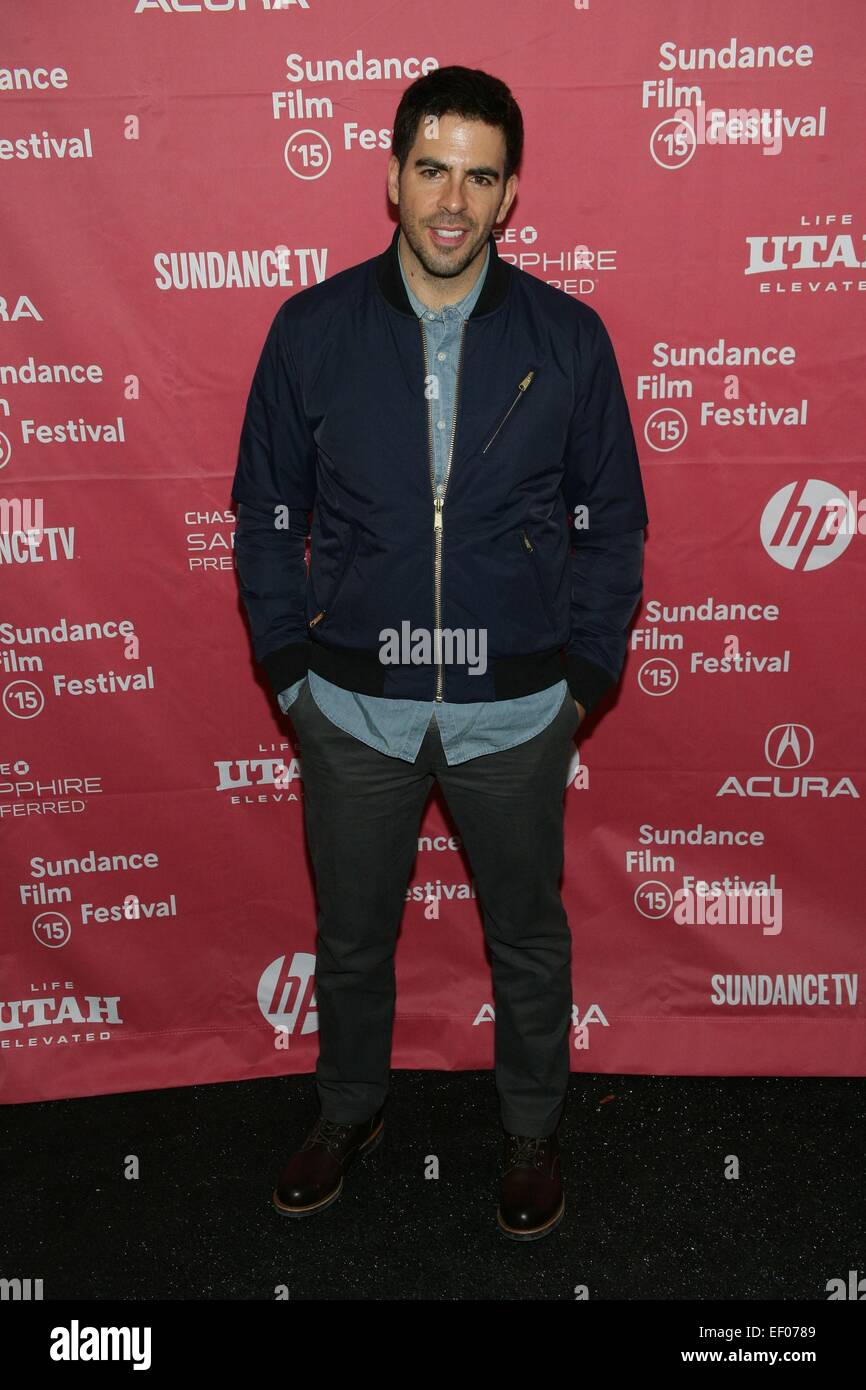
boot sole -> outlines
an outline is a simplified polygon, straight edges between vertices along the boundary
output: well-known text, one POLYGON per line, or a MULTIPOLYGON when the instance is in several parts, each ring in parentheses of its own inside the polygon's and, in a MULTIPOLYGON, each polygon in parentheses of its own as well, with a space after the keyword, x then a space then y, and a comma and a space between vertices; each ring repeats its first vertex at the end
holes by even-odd
MULTIPOLYGON (((275 1189, 272 1195, 272 1205, 282 1215, 293 1217, 301 1217, 319 1213, 337 1200, 343 1192, 345 1174, 340 1177, 338 1185, 333 1191, 315 1203, 297 1207, 288 1206, 280 1202, 275 1189)), ((381 1141, 384 1131, 384 1117, 380 1122, 378 1129, 352 1154, 346 1171, 356 1159, 373 1151, 381 1141)))
POLYGON ((497 1210, 497 1223, 500 1230, 505 1236, 513 1240, 522 1241, 530 1241, 540 1239, 551 1233, 560 1223, 563 1219, 565 1207, 565 1198, 564 1193, 560 1206, 556 1213, 542 1226, 530 1229, 518 1229, 508 1226, 504 1221, 501 1214, 501 1210, 497 1210))

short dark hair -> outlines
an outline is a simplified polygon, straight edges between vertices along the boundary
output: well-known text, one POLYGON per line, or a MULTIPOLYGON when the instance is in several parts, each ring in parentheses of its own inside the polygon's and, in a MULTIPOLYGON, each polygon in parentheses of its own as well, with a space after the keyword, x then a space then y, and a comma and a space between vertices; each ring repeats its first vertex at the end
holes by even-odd
POLYGON ((437 69, 415 80, 404 92, 396 113, 393 129, 392 153, 397 157, 401 174, 417 135, 419 122, 426 116, 442 117, 450 113, 465 119, 478 120, 503 130, 505 142, 504 182, 518 168, 522 156, 524 135, 522 115, 519 106, 505 83, 482 70, 455 65, 437 69))

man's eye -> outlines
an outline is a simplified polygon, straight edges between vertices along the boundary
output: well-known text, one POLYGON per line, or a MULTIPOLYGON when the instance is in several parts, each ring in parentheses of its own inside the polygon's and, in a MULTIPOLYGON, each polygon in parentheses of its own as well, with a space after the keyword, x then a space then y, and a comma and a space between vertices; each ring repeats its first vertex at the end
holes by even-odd
MULTIPOLYGON (((474 181, 482 186, 491 186, 491 180, 489 176, 479 175, 477 176, 472 176, 474 181)), ((428 168, 421 171, 422 176, 426 178, 428 175, 433 178, 438 177, 442 171, 428 168)))

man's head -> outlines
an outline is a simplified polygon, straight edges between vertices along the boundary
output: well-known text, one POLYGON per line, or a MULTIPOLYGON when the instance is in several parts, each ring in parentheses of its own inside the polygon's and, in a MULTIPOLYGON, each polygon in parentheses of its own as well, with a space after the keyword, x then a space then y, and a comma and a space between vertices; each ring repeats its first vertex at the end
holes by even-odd
POLYGON ((392 152, 388 167, 388 193, 399 210, 402 233, 427 275, 449 279, 461 275, 475 258, 483 255, 492 226, 505 218, 517 192, 517 175, 523 147, 523 124, 520 110, 506 84, 482 71, 455 66, 436 70, 414 82, 403 95, 394 120, 392 152), (445 233, 450 228, 463 234, 449 239, 445 233))

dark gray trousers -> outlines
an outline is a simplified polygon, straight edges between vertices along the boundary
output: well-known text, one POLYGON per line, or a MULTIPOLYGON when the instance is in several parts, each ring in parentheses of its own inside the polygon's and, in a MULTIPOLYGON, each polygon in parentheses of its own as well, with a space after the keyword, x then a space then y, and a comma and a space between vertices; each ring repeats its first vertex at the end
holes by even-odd
POLYGON ((518 746, 449 766, 433 719, 414 763, 383 754, 338 728, 319 710, 306 682, 288 713, 300 736, 307 843, 314 868, 317 908, 316 1000, 320 1039, 316 1083, 323 1116, 342 1124, 362 1122, 378 1110, 387 1095, 396 993, 394 953, 425 804, 435 778, 440 785, 471 865, 491 959, 495 1010, 495 1078, 503 1127, 510 1133, 544 1136, 555 1131, 564 1108, 570 1067, 571 937, 559 887, 563 861, 563 806, 566 776, 579 717, 569 692, 554 720, 539 734, 518 746))

